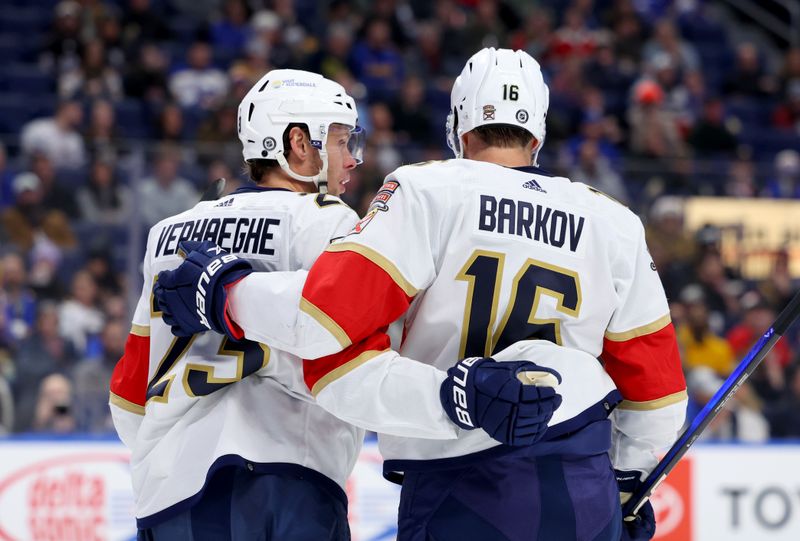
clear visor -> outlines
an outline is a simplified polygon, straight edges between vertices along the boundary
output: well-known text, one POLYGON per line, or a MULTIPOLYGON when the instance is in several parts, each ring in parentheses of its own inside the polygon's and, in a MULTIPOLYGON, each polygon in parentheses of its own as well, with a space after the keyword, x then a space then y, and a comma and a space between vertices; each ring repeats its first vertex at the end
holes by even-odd
POLYGON ((366 132, 360 125, 355 127, 350 130, 350 136, 347 143, 347 148, 351 156, 354 158, 358 165, 362 164, 363 162, 364 149, 366 144, 366 132))

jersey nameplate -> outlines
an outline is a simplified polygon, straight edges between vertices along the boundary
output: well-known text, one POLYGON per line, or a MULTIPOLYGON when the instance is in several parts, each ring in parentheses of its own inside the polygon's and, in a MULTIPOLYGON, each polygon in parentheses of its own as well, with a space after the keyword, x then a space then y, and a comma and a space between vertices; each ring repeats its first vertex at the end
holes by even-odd
POLYGON ((211 241, 217 244, 229 252, 264 255, 274 255, 275 251, 273 240, 275 229, 280 226, 280 219, 270 218, 227 217, 225 218, 207 218, 167 224, 160 232, 156 248, 155 257, 173 255, 177 254, 178 244, 182 241, 188 240, 195 241, 211 241))
POLYGON ((578 250, 585 223, 584 217, 538 204, 506 198, 499 198, 489 195, 480 195, 478 228, 480 231, 524 237, 557 248, 566 248, 574 253, 578 250))

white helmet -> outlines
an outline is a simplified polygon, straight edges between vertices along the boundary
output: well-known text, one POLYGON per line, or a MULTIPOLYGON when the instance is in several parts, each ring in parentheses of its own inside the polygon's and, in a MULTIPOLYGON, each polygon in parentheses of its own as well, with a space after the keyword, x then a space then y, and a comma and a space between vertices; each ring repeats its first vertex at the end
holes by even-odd
POLYGON ((543 78, 540 66, 537 61, 524 51, 505 49, 484 48, 470 58, 454 84, 451 94, 451 108, 446 127, 448 144, 458 158, 463 157, 461 136, 479 126, 495 124, 518 126, 529 132, 539 142, 532 156, 532 163, 536 164, 536 159, 545 139, 545 119, 549 104, 549 90, 543 78))
POLYGON ((316 183, 322 193, 327 190, 327 165, 326 139, 330 125, 336 123, 350 127, 351 135, 348 146, 357 163, 361 163, 363 150, 363 132, 357 125, 357 113, 355 103, 341 85, 318 74, 300 70, 281 69, 268 72, 250 90, 243 99, 238 110, 238 134, 243 147, 244 161, 255 159, 275 159, 288 175, 297 180, 316 183), (290 168, 284 153, 284 132, 290 123, 302 123, 308 128, 311 144, 319 150, 323 165, 320 172, 313 176, 300 175, 290 168))

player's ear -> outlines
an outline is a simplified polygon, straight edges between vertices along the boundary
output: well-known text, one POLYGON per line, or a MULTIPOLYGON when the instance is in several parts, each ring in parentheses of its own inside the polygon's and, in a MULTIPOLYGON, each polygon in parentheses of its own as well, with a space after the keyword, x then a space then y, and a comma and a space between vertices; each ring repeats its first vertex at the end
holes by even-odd
POLYGON ((291 152, 301 160, 305 159, 310 150, 310 143, 304 131, 299 127, 295 126, 290 129, 288 138, 291 152))

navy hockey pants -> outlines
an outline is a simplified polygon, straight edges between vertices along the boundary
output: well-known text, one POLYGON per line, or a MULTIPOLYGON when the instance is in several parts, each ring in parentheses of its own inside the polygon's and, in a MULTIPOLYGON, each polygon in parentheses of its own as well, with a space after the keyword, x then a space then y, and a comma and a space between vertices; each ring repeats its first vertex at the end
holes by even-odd
POLYGON ((608 453, 589 456, 552 455, 535 457, 503 457, 486 460, 470 466, 446 470, 406 472, 402 487, 398 523, 398 541, 618 541, 621 535, 622 519, 617 485, 608 453), (503 490, 490 490, 489 486, 500 486, 503 490))
POLYGON ((346 503, 317 484, 293 475, 256 473, 240 467, 226 467, 216 471, 206 486, 202 498, 189 509, 153 527, 139 530, 137 541, 350 541, 346 503))

